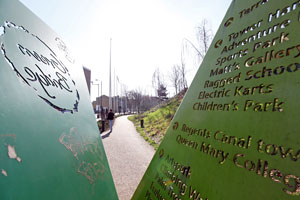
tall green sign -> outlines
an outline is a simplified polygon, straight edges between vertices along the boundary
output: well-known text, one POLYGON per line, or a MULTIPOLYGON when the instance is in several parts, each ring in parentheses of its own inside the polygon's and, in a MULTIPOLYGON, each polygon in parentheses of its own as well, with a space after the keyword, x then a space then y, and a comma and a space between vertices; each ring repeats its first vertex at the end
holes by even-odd
POLYGON ((300 25, 300 0, 295 0, 234 0, 231 5, 216 35, 208 52, 199 69, 160 146, 132 199, 178 199, 227 200, 231 199, 258 200, 265 200, 300 199, 300 125, 299 120, 300 100, 300 39, 299 35, 300 25))
POLYGON ((65 44, 58 35, 54 32, 37 17, 19 2, 15 0, 0 0, 0 111, 0 199, 114 199, 118 199, 100 136, 91 105, 82 67, 76 63, 69 53, 65 44))

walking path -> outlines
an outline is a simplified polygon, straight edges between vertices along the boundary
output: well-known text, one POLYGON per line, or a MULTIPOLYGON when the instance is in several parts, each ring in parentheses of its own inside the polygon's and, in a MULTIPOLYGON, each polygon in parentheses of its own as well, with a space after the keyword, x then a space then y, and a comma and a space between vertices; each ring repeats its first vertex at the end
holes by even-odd
POLYGON ((100 134, 102 135, 102 139, 109 164, 116 188, 118 195, 120 200, 130 200, 139 183, 145 172, 155 152, 153 147, 148 144, 137 132, 133 124, 126 118, 129 116, 123 116, 116 119, 111 133, 107 132, 100 134))

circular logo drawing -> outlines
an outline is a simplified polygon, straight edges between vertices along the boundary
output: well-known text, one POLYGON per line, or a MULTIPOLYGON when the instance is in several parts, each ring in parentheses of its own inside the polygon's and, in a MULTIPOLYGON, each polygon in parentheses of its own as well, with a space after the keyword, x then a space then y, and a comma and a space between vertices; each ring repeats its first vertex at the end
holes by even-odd
MULTIPOLYGON (((29 31, 24 26, 19 26, 11 22, 5 22, 4 26, 0 26, 0 46, 1 52, 8 64, 16 74, 22 81, 25 84, 32 88, 41 99, 53 108, 63 113, 67 112, 71 113, 78 112, 78 108, 80 97, 75 85, 75 82, 71 77, 67 66, 63 63, 61 58, 64 58, 63 53, 66 55, 66 51, 61 52, 60 48, 62 41, 58 44, 58 51, 55 52, 53 48, 40 38, 29 31)), ((68 65, 73 65, 74 61, 69 59, 65 59, 68 65)), ((56 44, 57 39, 52 43, 56 44)))

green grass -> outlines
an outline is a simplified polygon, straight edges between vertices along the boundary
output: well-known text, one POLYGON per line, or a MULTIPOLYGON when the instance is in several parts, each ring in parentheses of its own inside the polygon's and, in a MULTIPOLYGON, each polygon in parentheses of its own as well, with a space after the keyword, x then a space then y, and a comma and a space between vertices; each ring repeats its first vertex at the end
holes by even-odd
POLYGON ((176 111, 182 100, 184 93, 180 95, 178 95, 154 108, 146 112, 128 117, 128 119, 132 121, 135 125, 136 129, 145 140, 156 149, 157 149, 165 134, 169 126, 171 121, 175 115, 176 111), (142 119, 144 120, 144 128, 141 128, 140 123, 141 118, 142 119))

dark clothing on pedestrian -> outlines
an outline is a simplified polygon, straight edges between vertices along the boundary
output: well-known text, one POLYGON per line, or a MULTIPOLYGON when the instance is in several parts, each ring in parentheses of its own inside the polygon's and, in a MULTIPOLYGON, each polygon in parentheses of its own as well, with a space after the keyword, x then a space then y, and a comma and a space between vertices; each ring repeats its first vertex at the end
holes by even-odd
POLYGON ((113 120, 114 118, 114 113, 113 112, 109 112, 107 118, 107 120, 113 120))
POLYGON ((112 129, 114 117, 114 114, 111 109, 107 116, 107 120, 109 121, 110 132, 112 132, 112 129))

